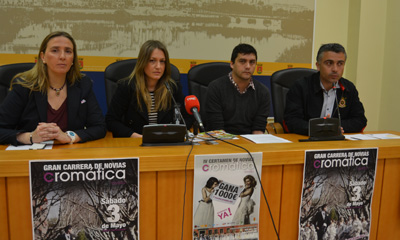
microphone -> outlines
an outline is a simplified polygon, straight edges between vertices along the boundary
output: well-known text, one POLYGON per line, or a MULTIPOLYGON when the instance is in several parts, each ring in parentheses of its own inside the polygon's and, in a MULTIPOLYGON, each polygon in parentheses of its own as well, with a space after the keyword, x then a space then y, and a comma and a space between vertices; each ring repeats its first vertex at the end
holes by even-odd
POLYGON ((190 95, 185 97, 185 106, 186 110, 190 115, 194 115, 195 120, 198 122, 200 130, 203 132, 205 132, 204 126, 203 124, 199 113, 200 109, 200 105, 199 101, 195 95, 190 95))
POLYGON ((184 124, 185 122, 182 115, 181 114, 179 106, 175 100, 171 89, 168 83, 165 81, 164 83, 167 89, 170 94, 174 104, 174 118, 175 124, 180 124, 179 118, 181 118, 184 124))
MULTIPOLYGON (((180 106, 176 101, 174 98, 173 93, 168 83, 168 82, 165 81, 164 84, 166 86, 167 90, 170 94, 174 104, 174 116, 175 124, 178 125, 180 124, 179 119, 180 117, 186 129, 186 123, 180 111, 180 106)), ((186 140, 189 140, 189 130, 186 130, 186 140)))
POLYGON ((335 99, 337 107, 335 110, 336 111, 337 109, 339 122, 340 132, 342 132, 341 119, 341 117, 338 103, 337 96, 337 89, 334 82, 333 84, 332 82, 332 86, 335 91, 335 99))

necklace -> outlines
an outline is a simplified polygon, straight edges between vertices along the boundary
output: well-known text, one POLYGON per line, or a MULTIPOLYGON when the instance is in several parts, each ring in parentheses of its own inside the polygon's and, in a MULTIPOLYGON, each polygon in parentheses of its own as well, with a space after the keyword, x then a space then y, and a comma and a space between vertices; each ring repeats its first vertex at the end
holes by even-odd
POLYGON ((66 85, 66 81, 65 81, 62 87, 58 88, 55 88, 50 85, 50 88, 56 92, 56 96, 59 96, 60 95, 60 91, 63 90, 64 86, 66 85))

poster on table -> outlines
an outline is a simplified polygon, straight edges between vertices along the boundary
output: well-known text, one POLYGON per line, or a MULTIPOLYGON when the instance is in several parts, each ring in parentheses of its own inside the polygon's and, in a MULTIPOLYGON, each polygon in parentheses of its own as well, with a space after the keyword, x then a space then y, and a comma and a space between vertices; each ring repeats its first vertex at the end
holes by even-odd
POLYGON ((59 160, 55 161, 41 160, 30 160, 30 186, 33 228, 33 239, 87 239, 91 240, 126 239, 139 239, 139 158, 128 158, 126 159, 104 159, 82 160, 59 160))
POLYGON ((371 216, 371 208, 375 179, 378 148, 369 148, 367 149, 351 149, 329 150, 306 151, 305 155, 304 174, 299 222, 299 234, 298 239, 306 239, 325 240, 336 239, 340 240, 349 239, 369 239, 371 216))
POLYGON ((260 204, 260 185, 255 168, 257 168, 259 174, 261 177, 262 161, 262 153, 252 153, 253 161, 249 154, 245 153, 241 154, 226 154, 204 155, 196 155, 194 165, 193 222, 193 239, 258 239, 259 212, 260 204))

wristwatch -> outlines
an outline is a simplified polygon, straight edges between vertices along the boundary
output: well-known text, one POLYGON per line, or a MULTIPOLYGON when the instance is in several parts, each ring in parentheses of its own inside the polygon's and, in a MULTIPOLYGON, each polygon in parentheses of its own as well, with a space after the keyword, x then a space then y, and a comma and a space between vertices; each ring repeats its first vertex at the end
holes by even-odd
POLYGON ((71 131, 66 131, 66 133, 71 139, 70 144, 73 144, 75 141, 76 136, 75 132, 71 131))

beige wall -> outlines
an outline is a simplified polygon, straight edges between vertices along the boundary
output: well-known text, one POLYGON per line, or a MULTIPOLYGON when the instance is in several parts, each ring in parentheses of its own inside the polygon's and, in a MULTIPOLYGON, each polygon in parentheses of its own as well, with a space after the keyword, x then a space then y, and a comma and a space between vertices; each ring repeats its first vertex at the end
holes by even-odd
POLYGON ((400 131, 400 62, 399 58, 400 54, 400 16, 398 13, 400 9, 400 0, 388 0, 387 3, 386 24, 384 57, 383 62, 382 92, 380 106, 380 116, 378 128, 381 130, 395 130, 400 131))
POLYGON ((348 53, 348 58, 344 76, 355 83, 359 91, 360 98, 364 105, 368 122, 367 130, 371 131, 378 130, 393 130, 400 131, 400 106, 400 84, 398 79, 399 73, 398 58, 400 51, 398 45, 400 41, 400 16, 396 13, 400 8, 400 0, 343 0, 331 1, 317 0, 314 49, 314 59, 320 45, 329 42, 338 42, 344 45, 348 53))
POLYGON ((312 62, 315 69, 316 55, 321 44, 334 42, 341 43, 346 49, 347 45, 348 19, 348 13, 349 7, 348 0, 340 0, 330 1, 320 0, 316 0, 316 13, 314 35, 314 50, 312 62))

